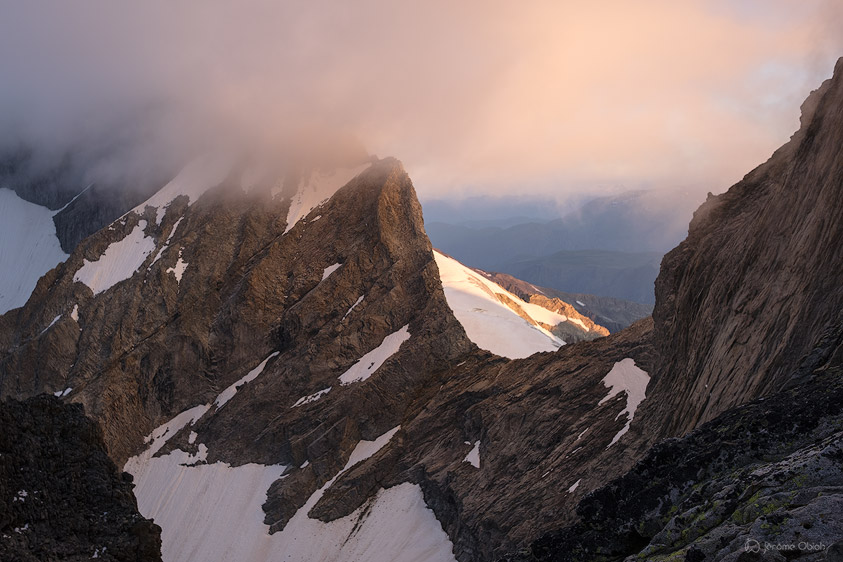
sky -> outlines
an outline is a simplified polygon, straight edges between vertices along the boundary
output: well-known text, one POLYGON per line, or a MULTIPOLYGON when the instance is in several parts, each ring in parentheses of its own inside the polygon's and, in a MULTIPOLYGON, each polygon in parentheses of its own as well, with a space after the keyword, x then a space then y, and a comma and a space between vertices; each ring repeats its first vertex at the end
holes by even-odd
POLYGON ((23 139, 58 153, 84 139, 111 145, 110 134, 121 138, 122 156, 102 167, 117 169, 148 166, 208 138, 269 142, 305 129, 339 131, 356 135, 372 153, 402 159, 422 199, 525 195, 563 199, 641 188, 721 192, 765 159, 797 129, 801 101, 832 72, 836 59, 843 54, 843 11, 839 2, 819 0, 551 1, 385 1, 327 2, 322 0, 177 2, 154 0, 136 3, 36 1, 4 4, 0 38, 0 145, 23 139))

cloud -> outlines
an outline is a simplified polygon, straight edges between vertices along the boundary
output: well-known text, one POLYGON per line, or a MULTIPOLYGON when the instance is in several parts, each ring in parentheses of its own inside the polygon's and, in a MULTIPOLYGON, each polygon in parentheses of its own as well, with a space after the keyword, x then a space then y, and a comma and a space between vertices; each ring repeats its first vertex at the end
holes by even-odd
MULTIPOLYGON (((835 2, 661 0, 576 2, 429 1, 423 2, 289 0, 282 2, 171 2, 115 3, 84 0, 72 3, 37 1, 6 8, 0 27, 0 124, 7 144, 21 137, 60 152, 68 146, 97 143, 119 130, 138 168, 208 140, 273 140, 300 129, 316 127, 354 132, 378 155, 396 155, 404 161, 423 197, 447 194, 534 192, 563 198, 574 192, 643 187, 690 187, 719 192, 763 160, 795 130, 801 99, 830 73, 835 57, 843 53, 840 35, 841 11, 835 2)), ((120 169, 124 158, 101 166, 120 169)))

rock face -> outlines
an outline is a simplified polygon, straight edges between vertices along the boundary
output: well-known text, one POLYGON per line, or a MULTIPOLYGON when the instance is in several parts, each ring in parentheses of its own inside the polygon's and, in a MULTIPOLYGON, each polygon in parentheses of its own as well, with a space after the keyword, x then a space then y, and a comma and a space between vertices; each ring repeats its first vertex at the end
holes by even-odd
MULTIPOLYGON (((508 557, 514 560, 605 560, 638 557, 648 559, 782 559, 778 553, 755 554, 742 552, 747 539, 824 543, 839 542, 841 447, 839 394, 843 360, 840 280, 843 276, 841 212, 843 173, 840 149, 843 144, 843 58, 833 76, 803 104, 802 129, 766 162, 721 196, 711 198, 696 212, 687 240, 665 257, 656 287, 657 300, 653 316, 653 378, 630 433, 640 428, 639 443, 691 433, 687 438, 659 443, 630 473, 587 496, 576 510, 580 522, 536 541, 527 553, 508 557)), ((785 556, 820 560, 825 555, 803 550, 785 556)))
POLYGON ((504 558, 510 562, 645 559, 716 560, 837 560, 826 549, 843 547, 843 352, 843 322, 837 322, 795 373, 800 382, 790 389, 725 412, 681 439, 670 439, 656 445, 629 473, 588 495, 578 506, 579 523, 540 538, 522 552, 504 558), (766 548, 766 544, 785 545, 782 551, 766 548))
MULTIPOLYGON (((396 160, 381 161, 294 226, 286 223, 292 197, 271 198, 267 192, 255 192, 252 197, 228 196, 240 187, 223 186, 191 205, 185 196, 176 197, 164 210, 147 205, 82 243, 68 260, 42 279, 27 306, 11 314, 17 330, 4 334, 5 355, 0 361, 2 394, 18 397, 73 387, 70 399, 84 403, 89 414, 101 421, 110 455, 120 463, 136 452, 144 436, 177 413, 210 400, 276 350, 282 355, 267 366, 274 384, 254 396, 260 401, 295 402, 297 398, 337 383, 335 377, 405 324, 413 337, 399 369, 404 374, 373 395, 350 388, 327 397, 322 404, 343 401, 329 427, 352 417, 357 410, 377 413, 371 421, 354 421, 345 440, 395 421, 388 404, 372 405, 384 394, 395 400, 413 392, 436 363, 464 352, 472 347, 447 309, 421 221, 421 211, 407 177, 396 160), (108 248, 136 236, 139 243, 124 247, 122 256, 148 244, 147 251, 136 256, 141 267, 123 272, 128 279, 106 287, 118 275, 104 262, 91 283, 103 291, 97 294, 77 280, 84 265, 108 261, 108 248), (426 350, 422 355, 408 351, 416 342, 426 350), (187 264, 181 279, 176 274, 179 262, 187 264), (57 314, 61 318, 44 331, 57 314)), ((239 400, 233 401, 208 429, 240 462, 277 462, 277 455, 299 456, 292 433, 282 452, 260 417, 237 416, 239 400), (260 446, 244 451, 243 437, 251 431, 265 435, 271 456, 260 446)), ((314 426, 300 429, 306 435, 328 422, 313 419, 314 426)), ((288 431, 283 417, 275 420, 280 430, 288 431)), ((265 415, 274 419, 278 413, 267 407, 265 415)))
POLYGON ((8 400, 0 404, 0 503, 0 559, 11 561, 89 560, 93 557, 107 561, 138 562, 160 561, 160 528, 139 515, 132 491, 131 476, 120 473, 106 454, 99 426, 84 416, 80 405, 68 405, 53 397, 39 396, 23 402, 8 400))
POLYGON ((660 354, 664 359, 654 377, 653 391, 662 391, 669 398, 658 406, 666 434, 682 434, 725 410, 758 396, 780 390, 802 357, 812 349, 823 329, 836 320, 838 311, 843 307, 843 286, 840 282, 843 259, 843 229, 839 228, 843 210, 843 160, 840 155, 843 138, 843 62, 838 62, 834 78, 827 81, 803 103, 802 127, 787 144, 723 195, 709 198, 695 214, 686 240, 665 256, 656 285, 657 302, 653 314, 660 354))
POLYGON ((651 306, 609 297, 577 293, 568 293, 547 287, 537 286, 507 274, 494 272, 485 274, 489 279, 529 302, 534 295, 543 296, 550 299, 557 299, 570 305, 580 314, 590 319, 596 324, 604 327, 611 333, 617 332, 627 327, 633 323, 649 316, 652 312, 651 306))

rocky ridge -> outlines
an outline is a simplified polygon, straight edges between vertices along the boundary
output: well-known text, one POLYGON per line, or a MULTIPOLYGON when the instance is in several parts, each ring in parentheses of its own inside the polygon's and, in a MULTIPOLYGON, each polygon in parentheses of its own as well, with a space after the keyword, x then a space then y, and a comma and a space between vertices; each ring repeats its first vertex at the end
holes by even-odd
POLYGON ((604 327, 611 333, 617 332, 627 327, 633 323, 649 316, 652 312, 651 306, 609 297, 577 293, 568 293, 547 287, 537 286, 504 273, 494 272, 482 272, 489 279, 528 302, 536 295, 553 300, 559 300, 569 304, 581 315, 592 320, 596 324, 604 327))
POLYGON ((547 534, 522 551, 502 559, 515 562, 602 560, 794 560, 843 560, 843 356, 843 322, 830 329, 794 374, 799 382, 777 394, 731 409, 680 439, 668 439, 655 446, 627 474, 585 497, 576 509, 580 520, 570 527, 547 534), (780 548, 769 548, 765 545, 784 545, 780 548))

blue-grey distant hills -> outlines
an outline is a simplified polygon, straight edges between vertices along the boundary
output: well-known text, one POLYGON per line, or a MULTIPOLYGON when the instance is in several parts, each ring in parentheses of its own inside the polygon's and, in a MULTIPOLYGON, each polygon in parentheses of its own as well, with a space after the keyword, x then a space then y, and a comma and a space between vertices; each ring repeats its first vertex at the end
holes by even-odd
POLYGON ((485 270, 506 273, 533 283, 563 291, 608 296, 646 304, 654 303, 653 287, 662 255, 684 237, 694 208, 699 204, 698 198, 679 191, 631 191, 616 195, 596 198, 552 221, 546 218, 549 212, 559 213, 552 202, 544 202, 544 210, 539 212, 540 204, 512 207, 512 213, 520 216, 518 225, 505 215, 511 202, 505 198, 497 202, 475 198, 462 203, 431 202, 425 205, 427 232, 434 245, 462 262, 485 270), (532 210, 534 215, 532 219, 526 217, 532 210))

